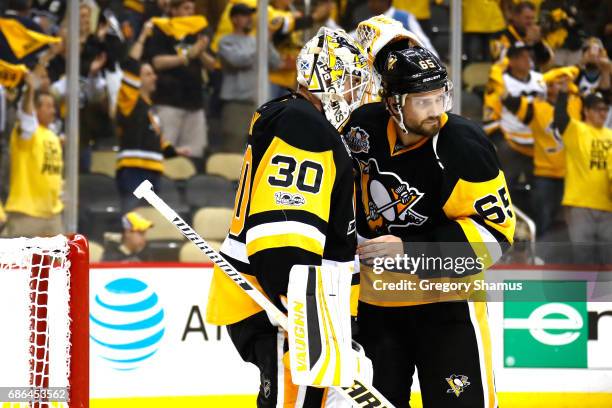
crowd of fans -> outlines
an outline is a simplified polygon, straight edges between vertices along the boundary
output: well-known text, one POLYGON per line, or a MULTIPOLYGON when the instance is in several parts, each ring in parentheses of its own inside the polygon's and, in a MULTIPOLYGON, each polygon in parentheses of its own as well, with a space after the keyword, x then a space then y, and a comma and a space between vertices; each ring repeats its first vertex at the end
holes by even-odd
MULTIPOLYGON (((470 102, 471 119, 479 120, 496 145, 516 207, 536 222, 538 239, 580 242, 612 242, 612 120, 609 112, 612 39, 612 0, 463 0, 464 68, 480 64, 487 72, 476 87, 455 86, 470 102), (562 204, 568 208, 564 217, 561 213, 562 204)), ((138 204, 130 192, 143 180, 148 178, 159 191, 164 159, 179 155, 190 159, 199 173, 204 171, 207 157, 213 152, 242 152, 255 102, 257 49, 254 35, 257 0, 84 0, 80 1, 79 173, 89 173, 93 151, 117 150, 116 183, 121 202, 118 217, 126 225, 139 218, 131 212, 138 204), (205 10, 219 10, 213 15, 199 14, 205 10)), ((3 235, 51 235, 61 232, 63 149, 65 139, 67 30, 66 0, 8 0, 0 6, 0 199, 0 223, 3 235)), ((359 21, 381 13, 397 19, 445 62, 449 56, 448 0, 318 0, 306 11, 301 0, 270 0, 268 14, 270 98, 277 97, 295 88, 295 58, 307 37, 320 25, 342 27, 352 33, 359 21)))

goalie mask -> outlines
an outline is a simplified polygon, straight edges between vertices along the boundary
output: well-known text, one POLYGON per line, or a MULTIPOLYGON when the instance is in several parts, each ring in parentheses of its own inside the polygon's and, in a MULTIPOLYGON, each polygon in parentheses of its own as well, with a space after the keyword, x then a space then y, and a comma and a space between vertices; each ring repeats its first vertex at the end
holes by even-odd
POLYGON ((314 37, 305 44, 297 58, 297 82, 321 101, 323 111, 328 121, 338 130, 347 122, 352 111, 362 104, 364 94, 371 77, 368 62, 361 46, 357 43, 341 29, 330 29, 323 26, 314 37))
POLYGON ((376 65, 382 80, 382 96, 386 98, 386 104, 390 114, 404 132, 415 131, 409 127, 404 119, 403 109, 405 105, 410 111, 421 117, 435 118, 452 109, 452 83, 448 77, 446 69, 438 58, 431 52, 424 48, 418 46, 400 50, 392 51, 386 56, 384 63, 376 65))

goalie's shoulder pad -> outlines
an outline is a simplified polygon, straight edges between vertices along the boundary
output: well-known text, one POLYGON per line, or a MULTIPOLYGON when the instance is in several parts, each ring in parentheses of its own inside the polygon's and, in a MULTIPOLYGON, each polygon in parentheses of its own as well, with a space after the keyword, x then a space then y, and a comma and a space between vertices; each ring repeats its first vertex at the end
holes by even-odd
POLYGON ((269 145, 275 137, 280 139, 292 146, 306 151, 319 152, 330 150, 337 146, 340 142, 337 131, 314 106, 312 103, 298 96, 294 96, 271 102, 261 107, 256 113, 257 119, 254 123, 250 142, 257 149, 269 145))

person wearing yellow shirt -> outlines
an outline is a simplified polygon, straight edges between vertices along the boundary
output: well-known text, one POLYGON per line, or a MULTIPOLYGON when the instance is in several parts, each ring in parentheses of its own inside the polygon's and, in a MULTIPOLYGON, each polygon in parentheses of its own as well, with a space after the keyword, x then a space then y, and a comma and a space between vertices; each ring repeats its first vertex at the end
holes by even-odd
POLYGON ((612 164, 610 160, 612 149, 612 130, 604 126, 609 108, 608 103, 600 93, 588 94, 583 101, 584 121, 572 119, 567 115, 567 86, 565 82, 555 105, 554 127, 562 136, 566 152, 566 176, 564 193, 562 202, 566 209, 566 218, 570 239, 574 246, 574 261, 582 264, 595 262, 604 263, 612 263, 612 255, 609 248, 612 241, 612 198, 610 194, 608 169, 612 164))
POLYGON ((10 178, 9 195, 5 206, 8 218, 6 227, 8 236, 52 236, 63 232, 61 214, 63 207, 61 199, 63 164, 61 140, 48 126, 56 119, 56 110, 52 95, 43 91, 34 92, 34 76, 28 72, 26 79, 27 88, 23 97, 22 106, 18 113, 18 121, 12 132, 10 140, 10 178))
POLYGON ((506 25, 499 0, 464 0, 462 3, 462 28, 465 40, 465 51, 470 62, 477 61, 483 61, 489 59, 489 43, 495 33, 499 32, 505 29, 506 25))
MULTIPOLYGON (((392 4, 395 8, 409 12, 416 18, 419 24, 428 36, 432 36, 431 11, 431 6, 432 0, 393 0, 392 4)), ((433 2, 437 5, 443 4, 443 0, 434 0, 433 2)))

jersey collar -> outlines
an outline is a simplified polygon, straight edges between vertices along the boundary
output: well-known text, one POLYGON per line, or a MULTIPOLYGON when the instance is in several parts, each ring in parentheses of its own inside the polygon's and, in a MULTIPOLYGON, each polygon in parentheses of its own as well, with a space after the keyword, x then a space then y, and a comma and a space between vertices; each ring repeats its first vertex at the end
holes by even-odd
MULTIPOLYGON (((396 146, 398 138, 397 132, 392 117, 389 117, 387 128, 387 135, 390 152, 390 154, 392 157, 417 149, 425 144, 430 138, 424 138, 416 143, 410 146, 404 147, 396 150, 396 146)), ((448 116, 445 112, 441 118, 441 125, 440 130, 444 127, 448 120, 448 116)))

